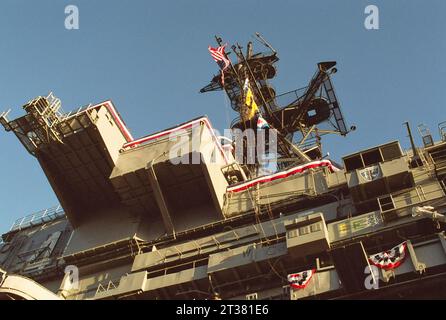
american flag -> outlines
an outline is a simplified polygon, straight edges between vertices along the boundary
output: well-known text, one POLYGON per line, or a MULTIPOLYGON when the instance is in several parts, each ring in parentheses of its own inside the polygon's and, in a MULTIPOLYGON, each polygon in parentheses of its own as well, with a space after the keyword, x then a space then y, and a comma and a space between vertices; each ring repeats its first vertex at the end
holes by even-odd
POLYGON ((217 48, 214 48, 210 46, 209 45, 208 49, 212 57, 217 63, 219 66, 221 70, 222 80, 222 85, 224 85, 224 71, 228 68, 230 64, 230 60, 226 58, 225 52, 225 48, 228 45, 226 44, 217 48))

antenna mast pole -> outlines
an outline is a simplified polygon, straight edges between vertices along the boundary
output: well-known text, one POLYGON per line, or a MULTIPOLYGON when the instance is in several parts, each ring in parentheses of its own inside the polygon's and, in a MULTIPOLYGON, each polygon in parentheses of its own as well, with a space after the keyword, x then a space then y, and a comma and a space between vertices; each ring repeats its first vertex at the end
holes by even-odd
POLYGON ((413 153, 413 159, 411 162, 412 166, 413 165, 418 163, 420 158, 414 142, 413 136, 412 135, 410 126, 408 121, 404 122, 404 124, 406 127, 408 134, 408 136, 410 140, 411 146, 413 153))
POLYGON ((255 34, 257 38, 258 38, 260 42, 268 48, 275 54, 277 54, 277 51, 262 37, 259 32, 256 32, 255 34))
MULTIPOLYGON (((261 98, 263 104, 266 112, 271 120, 274 116, 274 115, 266 101, 259 87, 252 71, 246 59, 243 54, 241 46, 237 42, 237 46, 239 50, 238 54, 236 51, 236 47, 232 46, 233 51, 241 58, 247 69, 250 76, 254 81, 255 86, 256 90, 261 98)), ((278 138, 284 143, 289 145, 295 154, 305 162, 309 162, 310 158, 291 142, 286 139, 281 132, 277 130, 278 134, 278 138)), ((291 156, 288 149, 285 149, 286 153, 291 156)))
MULTIPOLYGON (((242 51, 242 47, 237 43, 237 47, 239 50, 238 54, 236 53, 238 56, 242 58, 242 60, 245 65, 247 70, 248 70, 249 76, 253 81, 257 92, 261 98, 262 102, 267 113, 269 117, 272 117, 272 113, 259 87, 252 71, 242 51)), ((235 46, 232 47, 235 53, 235 46)))

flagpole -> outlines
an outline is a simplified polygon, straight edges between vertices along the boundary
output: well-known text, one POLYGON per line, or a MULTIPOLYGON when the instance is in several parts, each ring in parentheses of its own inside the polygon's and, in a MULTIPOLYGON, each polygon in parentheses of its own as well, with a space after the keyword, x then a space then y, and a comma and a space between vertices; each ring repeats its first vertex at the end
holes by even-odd
MULTIPOLYGON (((229 61, 232 71, 234 74, 237 80, 239 86, 242 91, 242 87, 243 87, 237 72, 234 67, 231 60, 228 57, 227 53, 225 51, 224 54, 227 60, 229 61)), ((215 34, 215 39, 218 45, 218 46, 222 46, 222 40, 219 36, 218 38, 215 34)), ((226 91, 226 90, 223 84, 222 85, 224 90, 226 91)), ((223 72, 225 71, 220 71, 223 72)))

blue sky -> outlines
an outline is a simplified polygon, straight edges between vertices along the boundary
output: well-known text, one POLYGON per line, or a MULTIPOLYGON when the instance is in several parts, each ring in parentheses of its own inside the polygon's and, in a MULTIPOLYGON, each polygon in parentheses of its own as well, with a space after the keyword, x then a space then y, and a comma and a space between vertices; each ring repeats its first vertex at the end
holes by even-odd
MULTIPOLYGON (((218 70, 207 51, 207 45, 214 44, 213 37, 216 33, 229 43, 239 42, 245 44, 255 32, 260 32, 279 52, 278 75, 273 84, 278 92, 285 92, 306 85, 315 70, 317 61, 338 60, 338 71, 333 80, 348 123, 357 125, 357 130, 346 138, 334 137, 326 140, 325 148, 336 160, 347 153, 398 138, 404 147, 410 146, 402 122, 410 120, 414 133, 418 123, 428 124, 437 139, 437 123, 446 119, 444 93, 446 40, 444 35, 446 2, 442 0, 419 1, 337 0, 289 1, 229 0, 218 3, 203 0, 183 1, 42 0, 38 1, 2 0, 0 4, 0 109, 13 108, 12 117, 22 116, 21 106, 31 98, 53 91, 62 101, 64 110, 69 111, 85 104, 112 99, 135 137, 141 136, 205 114, 209 116, 215 127, 221 130, 227 127, 228 112, 222 93, 198 94, 199 90, 218 70), (377 5, 380 11, 380 30, 364 29, 364 8, 371 3, 377 5), (65 8, 69 3, 79 7, 80 29, 68 31, 64 28, 65 8)), ((12 133, 0 132, 0 231, 6 231, 16 218, 57 204, 57 200, 36 160, 27 153, 12 133)), ((229 113, 231 119, 237 115, 229 113)), ((416 142, 421 143, 417 135, 416 142)))

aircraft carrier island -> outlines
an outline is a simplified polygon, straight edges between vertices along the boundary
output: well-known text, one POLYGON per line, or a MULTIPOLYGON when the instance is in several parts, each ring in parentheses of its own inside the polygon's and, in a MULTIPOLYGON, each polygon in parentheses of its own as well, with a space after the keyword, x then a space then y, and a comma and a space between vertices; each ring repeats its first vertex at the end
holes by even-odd
POLYGON ((227 47, 219 37, 209 52, 221 69, 200 92, 224 91, 238 116, 231 124, 232 132, 242 132, 240 138, 218 136, 206 115, 138 139, 133 138, 112 100, 88 105, 68 113, 62 111, 61 102, 53 93, 33 99, 23 106, 24 115, 12 120, 7 112, 0 113, 0 122, 6 131, 14 133, 29 154, 38 161, 60 203, 57 207, 32 214, 16 221, 0 242, 0 299, 55 300, 143 299, 154 300, 195 299, 199 300, 398 299, 446 299, 446 195, 446 122, 439 123, 438 134, 421 125, 412 133, 406 122, 411 147, 405 151, 399 142, 390 137, 388 142, 343 156, 340 165, 322 152, 322 139, 329 134, 347 135, 356 128, 347 126, 333 83, 337 65, 334 61, 318 62, 314 76, 304 88, 278 95, 270 82, 276 75, 278 54, 267 41, 256 34, 267 52, 254 53, 252 43, 227 47), (412 134, 420 134, 423 144, 417 147, 412 134))

